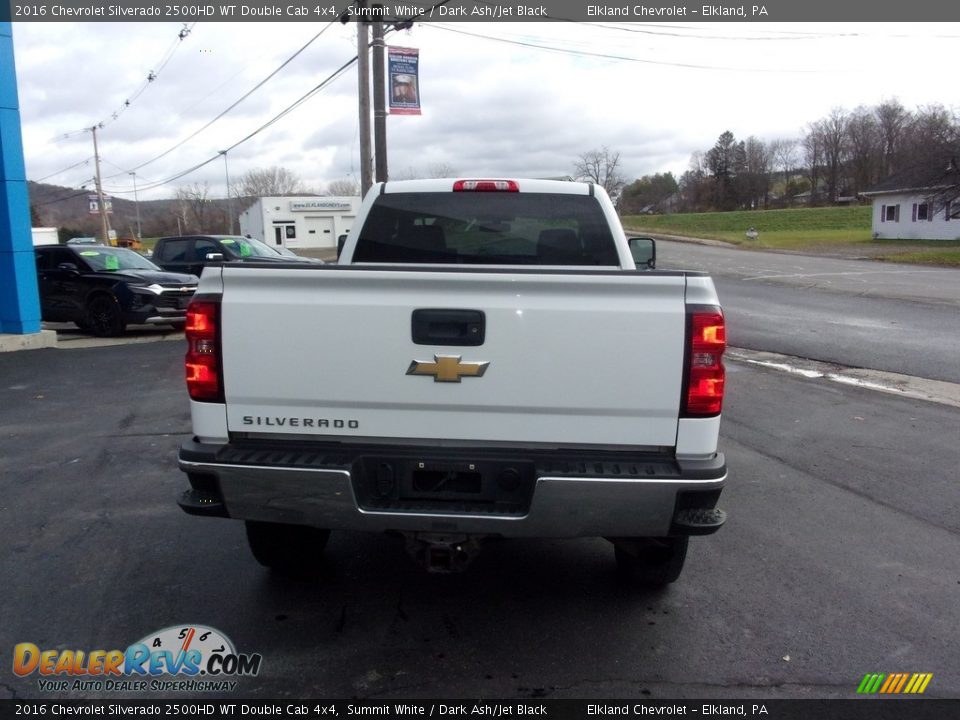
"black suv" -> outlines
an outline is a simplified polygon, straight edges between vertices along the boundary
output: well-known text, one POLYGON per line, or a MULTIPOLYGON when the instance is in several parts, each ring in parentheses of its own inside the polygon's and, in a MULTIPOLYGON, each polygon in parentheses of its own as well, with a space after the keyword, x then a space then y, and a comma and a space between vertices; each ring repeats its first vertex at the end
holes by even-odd
POLYGON ((73 246, 42 246, 35 248, 42 319, 53 322, 73 322, 83 330, 98 336, 115 336, 123 333, 127 324, 170 324, 181 327, 185 322, 186 308, 197 287, 198 277, 191 275, 165 272, 146 258, 129 249, 96 245, 77 245, 73 246))
POLYGON ((315 263, 323 261, 281 253, 257 239, 230 235, 197 235, 193 236, 165 237, 157 240, 153 251, 152 260, 165 270, 189 273, 199 276, 206 265, 212 262, 241 262, 245 261, 268 262, 298 262, 315 263), (221 259, 213 260, 207 259, 212 255, 221 255, 221 259))

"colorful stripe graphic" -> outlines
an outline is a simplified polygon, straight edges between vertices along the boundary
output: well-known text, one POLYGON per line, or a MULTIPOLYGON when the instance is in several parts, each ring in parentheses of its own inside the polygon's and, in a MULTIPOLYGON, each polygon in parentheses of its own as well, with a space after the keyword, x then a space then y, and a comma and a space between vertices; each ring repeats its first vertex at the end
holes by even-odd
POLYGON ((866 673, 857 689, 857 694, 923 694, 933 677, 933 673, 894 673, 890 674, 876 673, 866 673))

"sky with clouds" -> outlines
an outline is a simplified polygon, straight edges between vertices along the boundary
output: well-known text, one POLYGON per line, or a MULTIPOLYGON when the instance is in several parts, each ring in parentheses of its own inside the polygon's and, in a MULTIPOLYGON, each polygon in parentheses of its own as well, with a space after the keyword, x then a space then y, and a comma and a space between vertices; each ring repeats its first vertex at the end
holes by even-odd
MULTIPOLYGON (((739 138, 799 138, 807 126, 839 106, 848 110, 896 98, 909 110, 936 103, 960 111, 960 99, 943 69, 953 68, 959 23, 694 23, 418 23, 412 30, 389 33, 388 45, 419 48, 422 116, 390 116, 387 121, 390 172, 393 176, 422 174, 443 165, 461 176, 549 177, 571 174, 578 154, 605 146, 620 153, 624 177, 630 179, 658 172, 684 173, 693 152, 708 150, 726 129, 739 138)), ((91 126, 104 122, 98 134, 104 189, 119 197, 132 197, 134 171, 141 199, 172 197, 179 185, 208 183, 211 196, 223 196, 226 168, 219 151, 227 148, 231 181, 251 169, 281 166, 296 172, 308 186, 321 190, 332 180, 360 177, 356 65, 267 128, 237 144, 323 82, 357 53, 355 27, 321 23, 196 23, 181 40, 181 23, 20 23, 12 26, 28 179, 76 188, 90 182, 94 172, 91 126), (273 77, 249 92, 285 63, 273 77)))

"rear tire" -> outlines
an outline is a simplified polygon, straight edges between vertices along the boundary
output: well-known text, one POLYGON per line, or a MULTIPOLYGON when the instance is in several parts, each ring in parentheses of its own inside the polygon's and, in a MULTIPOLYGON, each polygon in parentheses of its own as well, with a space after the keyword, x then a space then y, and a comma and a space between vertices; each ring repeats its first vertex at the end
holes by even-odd
POLYGON ((307 526, 254 521, 246 521, 247 538, 252 554, 260 564, 282 575, 294 577, 302 577, 316 574, 321 569, 323 552, 330 536, 331 531, 307 526))
POLYGON ((633 586, 651 588, 663 587, 677 580, 682 571, 688 547, 689 537, 620 538, 612 540, 620 579, 633 586))
POLYGON ((88 331, 99 337, 115 337, 123 334, 125 326, 121 310, 117 301, 114 297, 106 295, 98 295, 89 302, 87 308, 87 317, 84 322, 88 331))

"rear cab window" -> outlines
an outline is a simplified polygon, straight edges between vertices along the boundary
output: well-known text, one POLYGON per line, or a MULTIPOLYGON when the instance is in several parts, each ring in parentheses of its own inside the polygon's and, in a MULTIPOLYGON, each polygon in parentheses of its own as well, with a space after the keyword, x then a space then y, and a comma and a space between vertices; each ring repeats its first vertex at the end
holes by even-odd
POLYGON ((422 263, 500 265, 619 266, 619 259, 614 239, 601 207, 595 198, 586 195, 510 192, 413 192, 383 194, 378 197, 361 229, 352 261, 372 263, 422 263))

